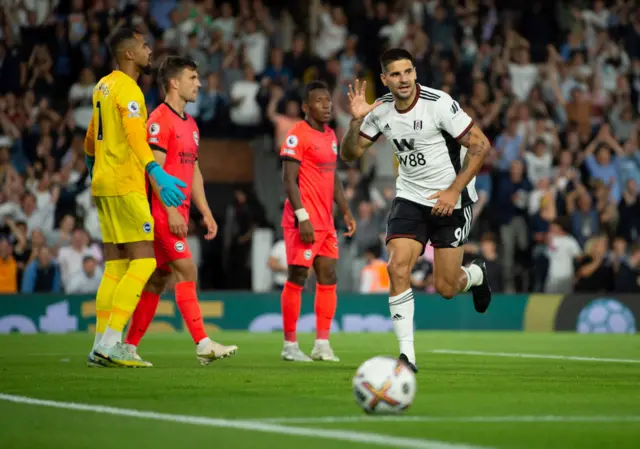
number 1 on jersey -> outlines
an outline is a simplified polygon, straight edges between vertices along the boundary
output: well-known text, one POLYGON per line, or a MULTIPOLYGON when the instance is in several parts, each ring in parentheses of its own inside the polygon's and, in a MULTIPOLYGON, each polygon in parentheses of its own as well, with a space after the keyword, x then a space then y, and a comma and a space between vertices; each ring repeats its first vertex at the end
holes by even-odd
POLYGON ((98 123, 97 140, 102 142, 103 138, 103 128, 101 112, 101 105, 100 101, 97 101, 96 106, 98 113, 98 123))

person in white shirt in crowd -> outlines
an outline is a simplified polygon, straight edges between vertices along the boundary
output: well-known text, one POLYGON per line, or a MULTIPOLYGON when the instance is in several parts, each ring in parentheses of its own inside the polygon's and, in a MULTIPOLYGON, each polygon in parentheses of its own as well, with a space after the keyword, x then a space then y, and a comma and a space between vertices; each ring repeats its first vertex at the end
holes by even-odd
POLYGON ((407 33, 408 26, 406 17, 395 12, 389 12, 389 23, 381 28, 379 32, 379 37, 388 39, 390 47, 396 47, 400 45, 407 33))
POLYGON ((552 175, 552 171, 553 157, 550 148, 545 140, 539 138, 535 143, 531 151, 526 151, 524 154, 524 158, 526 162, 526 166, 527 176, 532 185, 537 185, 544 178, 549 179, 552 175))
POLYGON ((239 40, 239 42, 244 48, 245 59, 257 75, 258 74, 262 74, 266 68, 269 45, 269 40, 265 32, 259 29, 258 28, 255 20, 251 19, 246 22, 244 26, 244 30, 239 40))
POLYGON ((231 107, 230 116, 233 124, 244 127, 251 127, 256 126, 260 123, 262 116, 261 109, 257 101, 257 95, 261 85, 255 80, 255 72, 251 65, 246 65, 244 69, 244 79, 233 83, 230 94, 231 100, 231 107))
POLYGON ((52 178, 51 173, 47 171, 41 172, 38 175, 39 179, 37 179, 33 169, 29 166, 27 169, 28 178, 26 182, 26 187, 36 198, 36 207, 40 209, 51 203, 52 193, 51 194, 52 178))
POLYGON ((41 208, 37 208, 37 201, 35 196, 31 193, 25 193, 20 200, 21 207, 14 201, 7 201, 0 206, 0 222, 4 222, 4 217, 9 216, 15 221, 26 221, 29 235, 35 229, 41 229, 45 234, 49 234, 53 230, 54 224, 55 206, 60 194, 60 190, 57 186, 52 189, 51 203, 47 204, 41 208))
POLYGON ((212 24, 212 30, 220 30, 222 33, 223 39, 226 43, 232 41, 236 32, 236 19, 233 15, 233 10, 230 2, 225 2, 221 4, 221 16, 216 18, 212 24))
POLYGON ((81 70, 79 81, 73 84, 69 92, 69 105, 73 110, 73 117, 78 127, 82 129, 87 129, 90 122, 93 109, 92 98, 93 90, 96 84, 93 72, 90 68, 85 68, 81 70))
POLYGON ((271 270, 273 278, 273 290, 280 291, 284 286, 287 280, 288 270, 285 243, 282 238, 274 243, 271 249, 268 261, 268 268, 271 270))
POLYGON ((557 294, 562 293, 567 294, 573 292, 573 287, 575 271, 575 266, 574 261, 583 253, 576 239, 569 233, 570 227, 570 223, 566 216, 557 220, 550 226, 549 239, 547 246, 547 254, 549 266, 544 289, 544 293, 552 293, 557 294))
POLYGON ((347 19, 343 9, 340 7, 335 7, 331 8, 328 4, 323 4, 320 16, 320 29, 318 38, 316 42, 315 52, 318 57, 324 60, 328 59, 342 50, 345 46, 348 34, 347 23, 347 19))
POLYGON ((507 36, 503 53, 503 62, 507 65, 512 87, 513 93, 518 101, 526 101, 531 91, 538 80, 539 76, 539 71, 538 67, 530 62, 531 58, 528 42, 519 36, 513 31, 509 31, 507 36), (510 61, 512 53, 515 53, 515 62, 510 61))
POLYGON ((101 260, 102 256, 96 247, 89 247, 89 240, 88 235, 84 229, 78 228, 72 233, 71 245, 60 249, 58 255, 58 263, 61 271, 61 275, 63 286, 67 286, 72 278, 78 273, 82 271, 83 265, 83 260, 85 256, 90 255, 96 259, 101 260))
POLYGON ((93 294, 97 292, 102 278, 103 272, 102 268, 97 263, 96 259, 91 255, 88 254, 83 257, 81 270, 72 275, 67 284, 65 284, 65 292, 71 294, 93 294))

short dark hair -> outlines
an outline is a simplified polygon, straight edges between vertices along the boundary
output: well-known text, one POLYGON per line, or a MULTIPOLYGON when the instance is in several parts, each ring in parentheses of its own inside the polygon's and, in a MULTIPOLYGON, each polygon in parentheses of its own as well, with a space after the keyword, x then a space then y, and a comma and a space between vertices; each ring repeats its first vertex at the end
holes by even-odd
POLYGON ((310 93, 315 90, 329 90, 329 88, 326 82, 319 80, 315 80, 310 82, 305 86, 303 95, 303 99, 306 103, 308 101, 310 93))
POLYGON ((108 40, 108 45, 112 56, 117 58, 117 54, 124 43, 132 39, 134 39, 137 34, 141 34, 136 30, 137 29, 126 27, 119 29, 112 34, 108 40))
POLYGON ((386 71, 388 64, 395 61, 404 60, 409 60, 415 67, 415 61, 411 53, 404 49, 400 48, 392 48, 383 52, 380 58, 380 62, 381 66, 383 72, 386 71))
POLYGON ((191 58, 180 56, 170 56, 172 55, 166 57, 160 66, 158 73, 158 79, 165 90, 165 92, 168 91, 170 80, 179 76, 182 71, 187 68, 192 70, 197 71, 198 67, 197 63, 191 58))
POLYGON ((568 216, 561 216, 556 218, 556 219, 553 223, 562 229, 564 233, 569 233, 571 229, 571 218, 568 216))

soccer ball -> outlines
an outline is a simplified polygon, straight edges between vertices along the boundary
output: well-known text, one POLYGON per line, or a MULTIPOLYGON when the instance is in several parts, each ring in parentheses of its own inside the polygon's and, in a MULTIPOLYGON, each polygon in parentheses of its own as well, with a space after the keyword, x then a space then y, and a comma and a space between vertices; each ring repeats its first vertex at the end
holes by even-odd
POLYGON ((581 311, 578 316, 577 329, 578 333, 636 333, 636 322, 633 314, 628 307, 617 300, 610 298, 602 298, 590 302, 581 311))
POLYGON ((353 390, 356 402, 367 414, 390 414, 404 412, 412 403, 416 393, 416 379, 413 371, 402 362, 394 358, 386 356, 377 356, 366 361, 359 367, 353 379, 353 390))

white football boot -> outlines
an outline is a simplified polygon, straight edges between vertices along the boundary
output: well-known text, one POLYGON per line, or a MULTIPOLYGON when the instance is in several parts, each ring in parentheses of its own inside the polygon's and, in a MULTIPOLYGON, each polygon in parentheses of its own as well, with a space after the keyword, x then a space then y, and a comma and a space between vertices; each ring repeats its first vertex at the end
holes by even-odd
POLYGON ((203 346, 205 347, 196 350, 197 359, 201 365, 207 365, 216 360, 229 357, 235 354, 238 349, 239 348, 235 345, 226 346, 211 340, 210 340, 203 346))
POLYGON ((133 345, 124 343, 123 346, 136 360, 142 361, 146 363, 148 367, 152 367, 153 365, 152 363, 144 360, 137 353, 137 347, 133 345))
POLYGON ((297 342, 289 342, 285 341, 283 349, 281 353, 281 358, 286 361, 303 362, 312 362, 313 360, 301 351, 297 342))
POLYGON ((114 346, 108 347, 102 345, 98 345, 93 352, 94 357, 101 360, 104 364, 109 363, 118 367, 143 368, 147 368, 152 366, 150 363, 143 360, 136 354, 135 355, 125 348, 123 343, 117 342, 114 346))
POLYGON ((334 353, 332 349, 328 340, 316 340, 313 349, 311 353, 311 358, 316 361, 324 361, 339 362, 340 360, 334 353))

